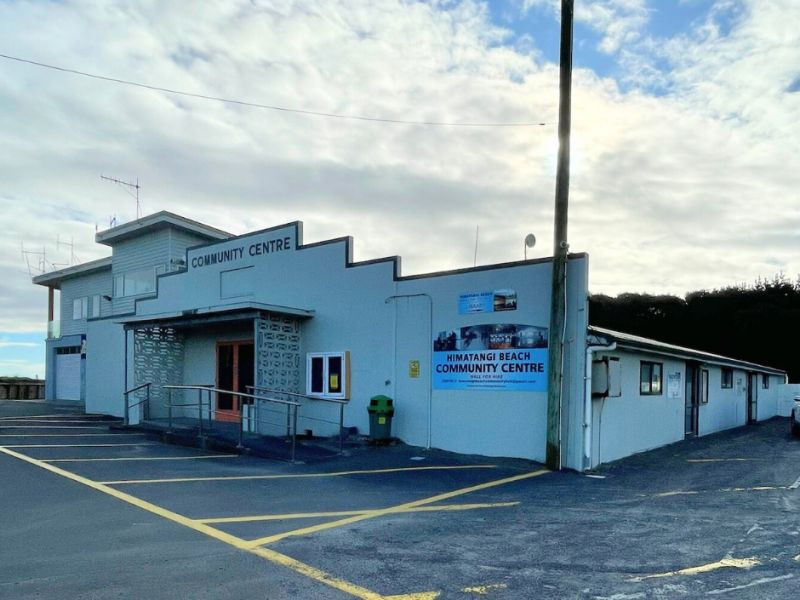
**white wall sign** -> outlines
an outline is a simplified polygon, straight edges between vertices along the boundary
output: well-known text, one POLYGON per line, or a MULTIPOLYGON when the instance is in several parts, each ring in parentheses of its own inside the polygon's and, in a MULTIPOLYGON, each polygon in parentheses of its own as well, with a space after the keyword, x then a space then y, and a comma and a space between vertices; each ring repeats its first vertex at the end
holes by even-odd
POLYGON ((681 388, 682 376, 680 372, 667 373, 667 397, 671 399, 677 399, 682 397, 682 392, 681 388))

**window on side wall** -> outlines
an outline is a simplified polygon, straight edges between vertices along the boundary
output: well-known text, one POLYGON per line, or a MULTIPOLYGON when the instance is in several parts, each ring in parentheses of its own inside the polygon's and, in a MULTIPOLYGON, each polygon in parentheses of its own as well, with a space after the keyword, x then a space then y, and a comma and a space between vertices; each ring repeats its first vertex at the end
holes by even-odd
POLYGON ((765 374, 762 374, 762 385, 763 389, 768 389, 769 387, 769 375, 765 374))
POLYGON ((101 312, 101 308, 100 304, 101 300, 101 295, 92 295, 92 302, 91 315, 94 319, 100 317, 101 312))
POLYGON ((326 398, 343 399, 349 399, 349 352, 330 352, 326 353, 307 353, 306 384, 307 394, 326 398))
POLYGON ((733 370, 729 368, 721 368, 721 387, 727 389, 733 388, 733 370))
POLYGON ((703 368, 700 372, 700 386, 699 391, 701 404, 707 404, 709 400, 709 371, 703 368))
POLYGON ((83 297, 81 298, 77 298, 73 300, 73 320, 87 319, 88 313, 88 297, 83 297))
POLYGON ((662 363, 646 361, 640 361, 640 395, 662 395, 663 367, 662 363))

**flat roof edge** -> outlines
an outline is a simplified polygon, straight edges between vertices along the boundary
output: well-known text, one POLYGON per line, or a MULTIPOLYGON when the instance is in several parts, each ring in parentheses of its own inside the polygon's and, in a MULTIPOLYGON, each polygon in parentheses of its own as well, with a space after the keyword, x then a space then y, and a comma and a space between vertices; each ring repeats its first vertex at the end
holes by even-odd
POLYGON ((116 241, 120 241, 136 235, 140 231, 144 231, 157 226, 172 226, 192 232, 209 238, 214 241, 220 241, 235 237, 230 233, 222 230, 168 211, 160 211, 97 233, 95 235, 95 241, 100 244, 111 245, 116 241))
POLYGON ((112 260, 111 256, 103 258, 43 274, 33 277, 32 282, 37 285, 49 286, 52 283, 57 283, 64 279, 76 276, 83 275, 108 268, 111 268, 112 260))
POLYGON ((705 362, 749 370, 784 376, 788 373, 784 370, 730 357, 724 356, 701 350, 683 347, 635 335, 594 326, 589 326, 588 333, 598 335, 617 343, 618 348, 637 350, 645 350, 652 353, 675 357, 700 360, 705 362))

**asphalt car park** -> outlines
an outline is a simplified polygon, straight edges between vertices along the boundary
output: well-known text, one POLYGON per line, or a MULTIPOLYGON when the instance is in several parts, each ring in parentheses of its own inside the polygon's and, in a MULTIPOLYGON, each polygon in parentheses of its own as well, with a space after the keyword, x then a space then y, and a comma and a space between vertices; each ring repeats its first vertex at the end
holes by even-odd
POLYGON ((685 442, 622 460, 587 475, 549 472, 533 462, 451 454, 404 446, 357 449, 348 455, 305 465, 169 445, 137 432, 111 432, 102 417, 55 409, 49 404, 0 402, 0 598, 403 598, 410 600, 441 598, 692 598, 721 595, 727 598, 786 598, 795 595, 800 575, 800 445, 791 435, 785 418, 685 442))

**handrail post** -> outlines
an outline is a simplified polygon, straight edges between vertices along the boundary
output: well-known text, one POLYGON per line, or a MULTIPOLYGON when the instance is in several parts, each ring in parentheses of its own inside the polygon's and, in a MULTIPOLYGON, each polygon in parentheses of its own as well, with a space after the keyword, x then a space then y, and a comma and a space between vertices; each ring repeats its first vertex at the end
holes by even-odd
POLYGON ((339 407, 339 439, 340 445, 339 443, 340 454, 343 454, 344 450, 344 433, 343 422, 344 404, 340 402, 339 407))
POLYGON ((171 433, 172 427, 172 388, 168 388, 168 433, 171 433))
POLYGON ((211 398, 211 389, 207 389, 208 395, 208 411, 209 427, 209 431, 213 431, 213 416, 211 398))
POLYGON ((203 437, 203 422, 202 399, 202 390, 198 389, 198 414, 199 424, 198 437, 202 439, 203 437))
POLYGON ((239 415, 240 415, 239 424, 239 440, 238 444, 237 449, 243 449, 244 447, 243 441, 244 437, 244 424, 245 418, 243 408, 243 404, 239 403, 240 408, 239 415))
POLYGON ((129 425, 129 393, 125 391, 124 396, 124 425, 127 426, 129 425))
POLYGON ((292 410, 291 405, 287 404, 287 417, 286 430, 286 434, 288 437, 291 433, 291 420, 292 410))
POLYGON ((296 447, 297 425, 297 412, 300 405, 294 405, 294 415, 292 431, 291 460, 294 464, 296 455, 296 447))
POLYGON ((145 406, 144 411, 140 411, 140 415, 145 415, 143 420, 140 416, 140 421, 149 419, 150 405, 150 400, 151 398, 150 393, 151 387, 151 383, 147 383, 146 388, 146 402, 145 406))

